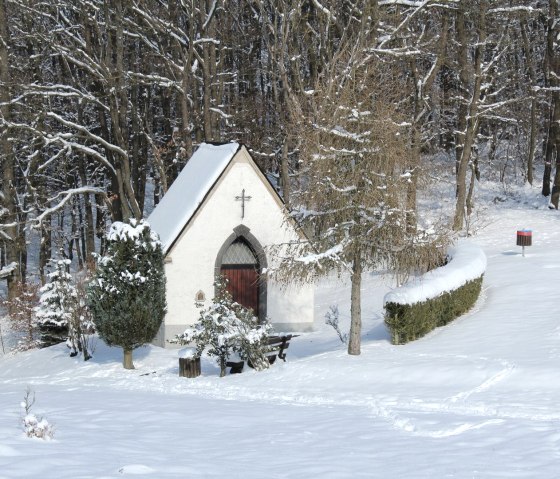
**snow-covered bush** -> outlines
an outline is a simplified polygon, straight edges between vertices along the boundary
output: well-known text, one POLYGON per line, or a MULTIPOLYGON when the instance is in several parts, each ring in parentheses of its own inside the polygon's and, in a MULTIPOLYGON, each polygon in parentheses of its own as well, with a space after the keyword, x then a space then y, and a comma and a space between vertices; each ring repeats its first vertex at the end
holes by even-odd
POLYGON ((54 427, 43 417, 38 418, 35 414, 30 411, 35 402, 35 394, 28 388, 21 404, 21 406, 24 411, 22 422, 23 430, 27 437, 48 440, 52 439, 54 435, 54 427))
POLYGON ((267 355, 269 351, 268 338, 272 331, 272 327, 268 321, 259 324, 258 318, 253 314, 252 310, 245 308, 239 304, 235 303, 233 308, 236 313, 237 319, 236 325, 238 332, 238 343, 235 348, 241 359, 246 360, 252 367, 258 371, 267 369, 270 365, 267 355))
POLYGON ((391 331, 393 344, 402 344, 420 338, 437 327, 445 325, 466 312, 474 305, 480 294, 484 272, 486 267, 486 258, 480 247, 469 243, 462 243, 450 251, 450 260, 446 265, 429 272, 422 277, 387 294, 384 299, 386 312, 385 321, 391 331))
POLYGON ((211 357, 215 357, 220 367, 220 376, 226 376, 226 364, 232 353, 238 353, 242 359, 250 360, 255 369, 260 370, 268 368, 269 364, 266 357, 267 347, 266 339, 271 330, 271 325, 267 322, 260 324, 252 311, 233 301, 231 294, 226 289, 227 284, 224 278, 218 278, 215 283, 216 294, 211 305, 206 309, 202 310, 198 321, 192 328, 188 328, 183 334, 177 336, 175 341, 183 344, 194 343, 196 347, 196 353, 199 358, 204 351, 211 357))
POLYGON ((48 276, 50 281, 40 289, 41 296, 39 301, 39 305, 36 309, 36 319, 41 331, 42 346, 46 347, 55 344, 65 341, 72 351, 71 357, 82 353, 85 361, 91 357, 90 342, 90 336, 95 331, 86 305, 83 285, 75 285, 73 276, 67 271, 72 261, 65 259, 61 260, 50 260, 50 265, 53 270, 48 276))
POLYGON ((164 270, 162 249, 156 233, 151 230, 148 222, 131 220, 129 224, 118 222, 113 223, 107 236, 107 251, 105 255, 97 257, 97 267, 93 278, 88 287, 88 304, 92 312, 94 322, 100 337, 110 346, 115 345, 123 348, 123 366, 127 369, 133 369, 132 354, 133 350, 153 340, 163 320, 166 310, 165 288, 166 284, 164 270))

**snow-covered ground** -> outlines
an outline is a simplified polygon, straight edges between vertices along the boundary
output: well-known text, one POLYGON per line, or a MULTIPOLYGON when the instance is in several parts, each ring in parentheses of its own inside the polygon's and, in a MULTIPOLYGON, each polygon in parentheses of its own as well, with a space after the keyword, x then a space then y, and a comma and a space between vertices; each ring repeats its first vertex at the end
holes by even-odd
POLYGON ((560 268, 560 215, 543 207, 536 189, 524 193, 530 201, 495 203, 479 222, 477 235, 468 240, 482 246, 488 261, 482 296, 471 313, 415 342, 402 346, 391 346, 383 320, 382 300, 392 285, 387 279, 367 273, 363 285, 364 337, 361 357, 349 357, 333 330, 321 323, 330 305, 338 304, 343 320, 349 316, 349 286, 334 279, 319 284, 316 303, 317 331, 293 339, 286 362, 259 373, 252 371, 219 379, 217 365, 203 361, 203 375, 195 379, 178 378, 177 352, 149 346, 135 351, 135 371, 124 371, 121 366, 121 351, 98 344, 94 359, 84 363, 68 357, 66 348, 61 346, 0 358, 0 478, 118 478, 126 475, 159 478, 524 478, 560 478, 560 318, 557 293, 560 268), (21 402, 28 386, 36 392, 35 412, 55 425, 54 441, 26 439, 21 428, 21 402), (515 231, 524 228, 533 229, 533 244, 523 257, 515 242, 515 231))

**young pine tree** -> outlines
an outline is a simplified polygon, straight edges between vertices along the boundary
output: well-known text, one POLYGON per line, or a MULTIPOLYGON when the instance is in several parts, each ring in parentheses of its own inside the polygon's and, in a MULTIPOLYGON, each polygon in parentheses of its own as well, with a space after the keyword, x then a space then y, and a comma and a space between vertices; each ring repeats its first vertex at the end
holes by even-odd
POLYGON ((52 271, 48 276, 50 281, 40 289, 39 306, 35 307, 36 321, 41 333, 41 345, 45 347, 65 341, 72 351, 71 356, 82 354, 85 361, 91 358, 90 343, 89 339, 94 330, 84 300, 83 290, 77 287, 71 274, 67 271, 71 262, 67 259, 61 260, 51 260, 50 265, 52 271))
POLYGON ((144 221, 130 220, 129 224, 118 222, 112 224, 107 237, 107 253, 103 256, 97 257, 97 268, 88 289, 88 301, 99 336, 110 346, 121 346, 124 352, 123 365, 125 369, 133 369, 132 351, 154 339, 166 313, 165 282, 162 248, 156 234, 150 230, 149 224, 144 221))
POLYGON ((66 341, 69 336, 69 326, 72 320, 73 312, 76 302, 77 294, 72 282, 72 277, 67 270, 71 262, 69 259, 57 260, 50 259, 50 265, 52 272, 48 274, 49 280, 39 291, 41 295, 39 301, 39 305, 36 309, 36 320, 38 324, 41 335, 41 343, 42 347, 46 347, 66 341))

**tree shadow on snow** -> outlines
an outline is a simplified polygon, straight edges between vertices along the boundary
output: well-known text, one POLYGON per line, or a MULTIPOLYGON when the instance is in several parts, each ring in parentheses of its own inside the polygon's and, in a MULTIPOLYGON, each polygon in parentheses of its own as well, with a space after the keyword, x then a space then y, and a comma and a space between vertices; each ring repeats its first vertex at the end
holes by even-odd
MULTIPOLYGON (((93 358, 89 361, 100 364, 105 364, 117 362, 118 363, 122 363, 123 359, 123 348, 115 346, 113 347, 108 346, 101 340, 99 340, 96 345, 95 349, 93 353, 93 358)), ((145 359, 150 353, 151 347, 147 345, 133 350, 133 361, 145 359)))

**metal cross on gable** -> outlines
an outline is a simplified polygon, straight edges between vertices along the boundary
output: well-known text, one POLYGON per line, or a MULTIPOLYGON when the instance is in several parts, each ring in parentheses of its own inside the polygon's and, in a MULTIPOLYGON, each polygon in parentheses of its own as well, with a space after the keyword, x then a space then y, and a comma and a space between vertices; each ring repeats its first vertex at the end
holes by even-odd
POLYGON ((244 218, 245 206, 245 201, 247 201, 251 200, 251 196, 246 196, 245 193, 245 189, 242 190, 242 195, 240 196, 236 196, 235 199, 237 201, 241 201, 241 209, 242 213, 241 216, 242 220, 244 218))

